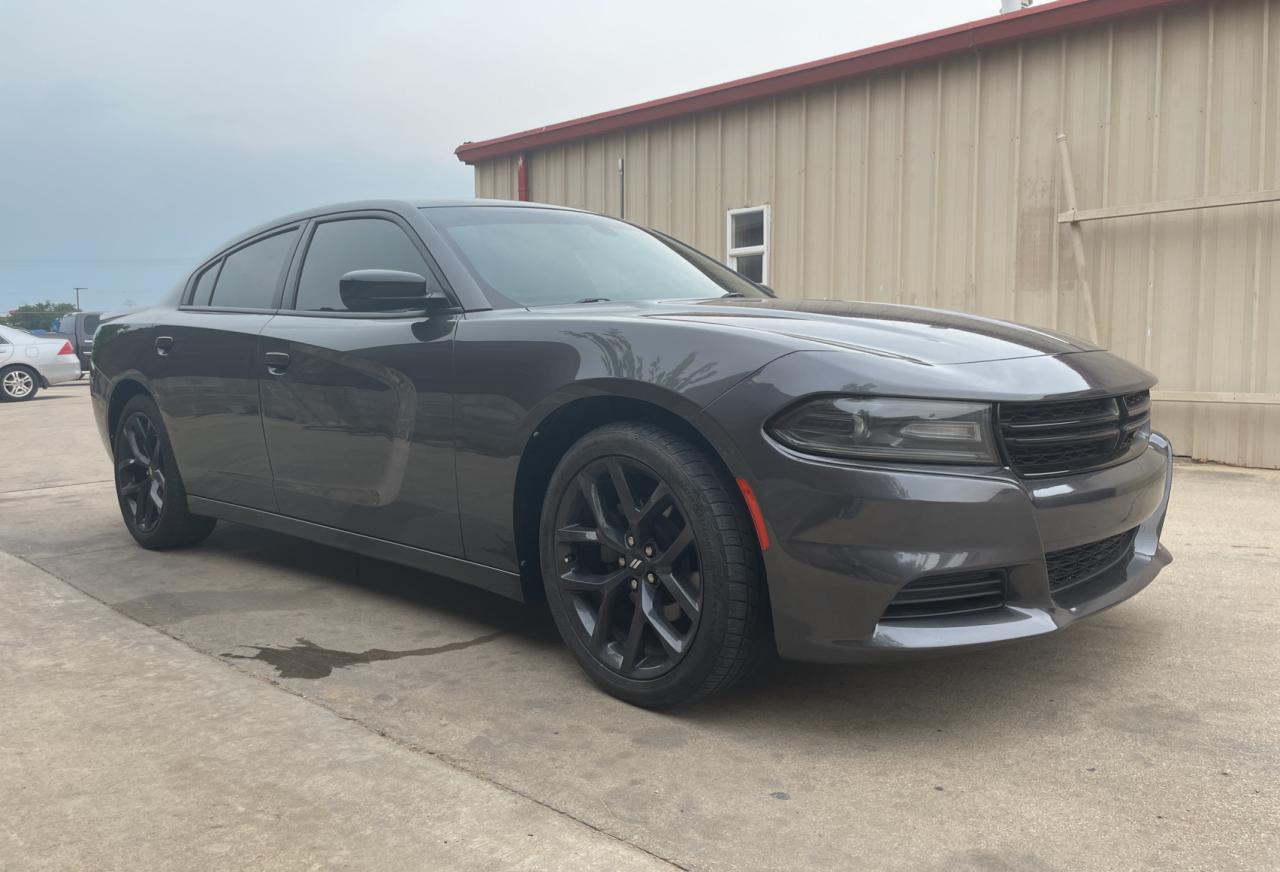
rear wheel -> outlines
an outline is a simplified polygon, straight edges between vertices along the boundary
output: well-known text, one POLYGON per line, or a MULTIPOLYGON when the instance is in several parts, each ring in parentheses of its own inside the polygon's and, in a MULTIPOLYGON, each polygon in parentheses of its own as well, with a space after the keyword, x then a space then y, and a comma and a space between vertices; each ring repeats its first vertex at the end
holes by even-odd
POLYGON ((20 366, 13 366, 0 371, 0 400, 7 402, 18 402, 28 400, 34 397, 39 389, 39 383, 35 373, 26 367, 20 366))
POLYGON ((747 674, 766 650, 764 595, 753 528, 728 480, 697 447, 670 431, 650 424, 611 424, 589 433, 567 451, 554 473, 547 489, 540 533, 543 576, 549 604, 562 637, 587 674, 606 691, 632 704, 655 707, 690 701, 729 686, 747 674))
POLYGON ((147 549, 162 550, 194 545, 206 538, 216 526, 216 519, 191 514, 188 509, 185 491, 157 408, 151 398, 139 395, 130 400, 122 411, 114 442, 115 478, 118 500, 126 527, 137 542, 147 549))

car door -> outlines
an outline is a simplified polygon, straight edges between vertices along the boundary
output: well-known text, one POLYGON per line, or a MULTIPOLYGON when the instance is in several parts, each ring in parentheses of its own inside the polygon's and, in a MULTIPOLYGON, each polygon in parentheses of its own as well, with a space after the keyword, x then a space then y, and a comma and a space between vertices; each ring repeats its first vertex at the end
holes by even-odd
POLYGON ((13 343, 8 336, 7 332, 4 328, 0 328, 0 370, 7 364, 14 353, 14 347, 13 343))
POLYGON ((261 420, 258 381, 260 367, 259 334, 278 307, 285 278, 302 231, 299 223, 266 232, 227 251, 195 273, 180 306, 157 321, 149 376, 189 494, 275 512, 276 503, 261 420))
POLYGON ((284 515, 450 555, 462 555, 452 443, 452 347, 459 311, 368 313, 347 311, 338 287, 343 275, 356 270, 395 270, 423 275, 432 291, 443 293, 443 281, 423 244, 409 225, 390 212, 359 212, 324 217, 313 222, 292 279, 291 303, 270 320, 263 332, 259 372, 263 420, 279 511, 284 515))

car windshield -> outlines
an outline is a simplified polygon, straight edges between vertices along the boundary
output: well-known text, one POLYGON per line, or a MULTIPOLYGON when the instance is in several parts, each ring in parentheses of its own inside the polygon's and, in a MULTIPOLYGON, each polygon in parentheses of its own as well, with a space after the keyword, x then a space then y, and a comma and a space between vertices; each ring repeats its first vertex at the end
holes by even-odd
POLYGON ((765 290, 712 259, 676 241, 617 220, 589 213, 539 208, 485 206, 428 207, 423 210, 489 297, 529 307, 589 301, 627 301, 673 299, 705 299, 733 296, 764 298, 770 295, 765 290))

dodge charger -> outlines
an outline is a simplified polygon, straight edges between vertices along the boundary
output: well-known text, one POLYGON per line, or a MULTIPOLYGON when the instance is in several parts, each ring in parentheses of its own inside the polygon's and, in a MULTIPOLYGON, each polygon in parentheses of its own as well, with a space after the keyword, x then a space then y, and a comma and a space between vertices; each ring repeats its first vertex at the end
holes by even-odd
POLYGON ((766 656, 837 664, 960 651, 1056 632, 1136 594, 1171 560, 1159 539, 1171 488, 1171 448, 1150 426, 1151 373, 1068 335, 974 315, 868 302, 784 299, 678 240, 613 218, 559 207, 480 200, 455 202, 364 202, 305 211, 250 230, 204 259, 159 305, 107 321, 96 335, 91 388, 125 526, 142 548, 194 546, 225 519, 409 565, 520 600, 544 597, 565 644, 587 675, 605 691, 636 705, 662 706, 696 699, 740 681, 766 656))

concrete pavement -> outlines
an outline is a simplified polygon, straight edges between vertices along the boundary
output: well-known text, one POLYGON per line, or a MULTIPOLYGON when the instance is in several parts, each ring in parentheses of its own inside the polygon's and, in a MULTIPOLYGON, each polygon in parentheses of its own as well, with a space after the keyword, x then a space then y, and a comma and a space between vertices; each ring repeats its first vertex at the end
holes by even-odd
POLYGON ((20 558, 0 554, 0 643, 4 714, 0 714, 0 782, 5 810, 0 828, 0 868, 54 870, 316 868, 371 869, 533 869, 654 870, 674 867, 499 785, 364 727, 243 674, 108 609, 20 558))
POLYGON ((109 834, 156 859, 179 847, 208 868, 254 865, 389 868, 624 868, 668 862, 690 869, 1269 869, 1280 859, 1280 650, 1280 473, 1180 464, 1166 537, 1176 562, 1138 598, 1060 635, 969 656, 891 666, 843 668, 781 663, 747 687, 684 710, 651 714, 596 693, 563 650, 546 614, 438 578, 277 535, 225 524, 198 550, 154 555, 136 548, 121 526, 83 388, 74 385, 0 411, 10 456, 0 483, 0 550, 15 556, 0 562, 1 691, 15 701, 0 708, 0 801, 21 811, 0 815, 0 867, 112 866, 109 834), (90 702, 99 684, 113 702, 104 721, 90 702))

